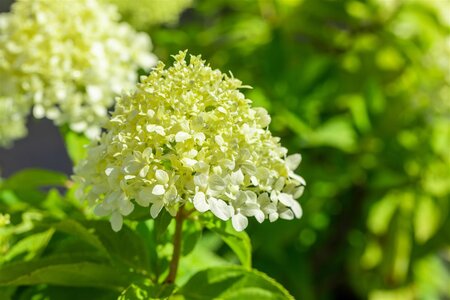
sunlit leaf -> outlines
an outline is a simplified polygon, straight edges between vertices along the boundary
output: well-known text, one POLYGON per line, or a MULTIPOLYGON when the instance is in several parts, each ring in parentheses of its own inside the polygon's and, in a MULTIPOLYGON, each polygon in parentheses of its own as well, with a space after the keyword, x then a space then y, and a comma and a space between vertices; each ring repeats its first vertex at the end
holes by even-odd
POLYGON ((219 223, 209 223, 206 225, 208 229, 219 235, 222 240, 228 245, 237 256, 242 265, 247 268, 251 268, 251 243, 249 238, 245 231, 239 232, 235 231, 230 222, 221 222, 219 223))
POLYGON ((75 165, 79 163, 86 156, 87 152, 86 147, 90 142, 88 138, 81 134, 78 134, 72 131, 68 130, 64 135, 64 136, 66 147, 68 154, 72 161, 75 165))
POLYGON ((118 300, 138 300, 161 299, 165 299, 171 295, 175 288, 175 285, 168 285, 164 284, 160 286, 148 285, 147 286, 132 284, 124 290, 120 296, 119 296, 118 300))
POLYGON ((187 299, 236 299, 234 300, 243 299, 273 299, 294 299, 280 284, 263 273, 253 270, 248 270, 244 268, 236 266, 226 266, 222 267, 215 267, 201 271, 196 274, 177 292, 182 295, 187 299))
POLYGON ((129 282, 133 280, 132 275, 126 273, 114 267, 102 264, 90 262, 58 263, 55 260, 52 264, 47 260, 42 259, 37 261, 24 262, 12 264, 5 266, 0 269, 0 285, 22 285, 45 284, 51 284, 67 286, 80 286, 101 287, 115 289, 126 286, 129 282))

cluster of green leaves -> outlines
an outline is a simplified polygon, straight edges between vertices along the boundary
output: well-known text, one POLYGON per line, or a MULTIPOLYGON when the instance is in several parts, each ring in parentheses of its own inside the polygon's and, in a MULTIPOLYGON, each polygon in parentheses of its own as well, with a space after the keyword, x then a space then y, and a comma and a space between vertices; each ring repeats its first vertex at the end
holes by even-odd
POLYGON ((300 198, 305 214, 300 221, 250 226, 256 266, 274 276, 300 299, 327 299, 340 296, 376 299, 400 298, 404 299, 449 297, 448 281, 450 276, 448 269, 450 232, 449 204, 450 188, 450 24, 448 16, 450 1, 403 1, 353 0, 331 1, 299 0, 227 0, 199 1, 184 17, 180 26, 151 31, 158 56, 163 60, 177 49, 188 48, 193 53, 202 53, 213 67, 232 71, 235 76, 255 88, 245 94, 257 105, 266 107, 273 117, 271 128, 293 152, 301 152, 303 156, 301 171, 308 184, 304 197, 300 198))
MULTIPOLYGON (((109 221, 96 218, 87 207, 81 204, 74 194, 76 189, 65 174, 46 170, 28 169, 17 173, 0 183, 0 212, 10 215, 10 224, 0 226, 0 299, 116 299, 120 300, 153 299, 235 299, 257 298, 262 299, 294 299, 283 287, 266 275, 251 268, 251 246, 249 237, 243 232, 235 232, 230 223, 218 222, 208 215, 199 216, 193 213, 184 223, 182 238, 182 257, 179 275, 174 285, 163 282, 167 274, 173 246, 174 220, 166 211, 155 220, 150 219, 148 210, 134 212, 132 218, 120 232, 113 232, 109 221), (215 250, 220 251, 223 257, 219 256, 215 250)), ((84 138, 67 131, 65 135, 69 154, 75 161, 84 155, 84 138)))

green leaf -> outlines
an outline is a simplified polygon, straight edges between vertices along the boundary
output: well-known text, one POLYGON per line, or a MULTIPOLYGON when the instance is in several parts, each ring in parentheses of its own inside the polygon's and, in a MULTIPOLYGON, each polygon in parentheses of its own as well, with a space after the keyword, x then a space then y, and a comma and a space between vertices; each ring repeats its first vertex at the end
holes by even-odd
POLYGON ((148 207, 144 207, 137 205, 136 205, 133 211, 130 215, 127 216, 127 219, 132 220, 142 221, 149 220, 153 220, 151 217, 149 208, 148 207))
POLYGON ((26 255, 21 259, 25 261, 29 260, 40 254, 48 244, 48 243, 53 235, 55 229, 50 229, 46 231, 30 235, 29 235, 19 241, 11 247, 1 259, 0 257, 0 262, 5 262, 9 261, 22 254, 26 255))
POLYGON ((252 299, 264 300, 287 299, 294 299, 289 292, 273 279, 258 271, 254 270, 250 270, 237 266, 223 266, 219 267, 215 267, 204 270, 197 273, 180 289, 178 293, 184 296, 186 300, 219 299, 225 300, 252 299))
POLYGON ((169 297, 173 292, 175 288, 175 285, 169 285, 165 284, 156 286, 152 285, 150 286, 146 286, 131 284, 127 289, 123 291, 121 295, 119 296, 118 300, 137 300, 160 299, 165 299, 169 297))
POLYGON ((283 110, 279 113, 280 117, 278 124, 279 123, 284 123, 284 125, 288 127, 299 137, 305 138, 308 139, 308 138, 311 134, 312 130, 311 129, 304 121, 300 119, 300 117, 287 110, 283 110))
POLYGON ((9 300, 13 299, 12 297, 14 294, 17 288, 12 286, 6 287, 4 287, 0 286, 0 299, 5 300, 9 300))
POLYGON ((103 264, 86 261, 67 263, 60 263, 61 259, 43 259, 34 261, 10 264, 0 269, 0 285, 22 285, 45 284, 50 284, 68 286, 102 287, 104 288, 117 289, 127 286, 132 280, 132 274, 112 266, 103 264))
POLYGON ((18 290, 13 299, 16 300, 52 300, 56 299, 71 300, 83 300, 87 299, 106 300, 116 299, 120 295, 119 291, 104 288, 82 287, 73 287, 49 285, 34 285, 30 286, 21 286, 18 290))
POLYGON ((398 207, 400 199, 404 196, 400 193, 395 192, 391 192, 376 202, 374 204, 371 208, 369 214, 367 218, 367 226, 374 234, 381 235, 387 232, 392 218, 398 207))
POLYGON ((64 198, 56 188, 51 188, 48 192, 44 201, 42 202, 41 207, 46 211, 50 212, 51 214, 59 219, 63 219, 66 217, 66 213, 64 212, 64 208, 69 206, 68 205, 67 201, 64 201, 64 198))
POLYGON ((154 221, 154 228, 156 236, 156 240, 159 241, 163 235, 164 235, 168 228, 171 222, 174 218, 165 210, 163 210, 160 214, 154 221))
POLYGON ((109 300, 114 299, 118 296, 118 292, 107 289, 86 287, 74 287, 48 286, 45 290, 44 294, 50 296, 45 299, 54 299, 75 300, 86 299, 105 300, 109 300))
POLYGON ((250 239, 244 231, 240 232, 235 231, 230 222, 212 222, 206 224, 207 228, 219 235, 224 242, 228 245, 237 256, 239 260, 243 266, 249 269, 251 268, 251 244, 250 239))
POLYGON ((182 246, 182 255, 185 256, 192 252, 200 238, 201 238, 202 232, 202 227, 200 223, 199 225, 199 222, 195 220, 194 221, 186 220, 183 227, 183 232, 182 239, 183 237, 182 246))
POLYGON ((143 222, 140 222, 136 228, 136 231, 145 242, 144 248, 149 258, 149 262, 148 269, 152 271, 156 278, 158 278, 160 274, 159 263, 157 248, 157 244, 155 240, 154 227, 154 220, 148 220, 143 222))
POLYGON ((124 225, 120 232, 114 232, 111 228, 109 221, 100 220, 98 221, 90 221, 86 222, 86 227, 93 228, 95 234, 100 240, 102 245, 107 249, 109 254, 114 258, 120 261, 133 269, 148 272, 149 258, 144 241, 139 235, 128 227, 124 225))
POLYGON ((413 219, 415 239, 418 243, 422 244, 431 238, 436 232, 439 228, 441 217, 442 212, 440 211, 439 206, 435 203, 431 197, 418 197, 417 200, 414 212, 414 221, 413 219))
MULTIPOLYGON (((46 202, 47 195, 44 191, 44 188, 55 187, 63 187, 67 181, 67 176, 62 173, 54 171, 39 169, 27 169, 16 173, 3 182, 0 190, 3 192, 1 196, 4 196, 6 191, 10 193, 7 202, 17 206, 21 203, 31 204, 33 206, 42 208, 48 206, 49 202, 46 202), (17 203, 11 203, 12 197, 21 200, 17 203)), ((55 211, 55 208, 50 210, 55 211)))
POLYGON ((97 235, 92 230, 88 229, 84 226, 78 222, 72 219, 66 219, 52 226, 57 230, 74 236, 93 246, 107 256, 109 256, 108 251, 102 243, 97 235))
POLYGON ((57 186, 64 186, 67 180, 67 176, 63 173, 48 170, 40 169, 25 169, 27 170, 20 171, 16 173, 7 179, 3 184, 4 189, 18 190, 25 189, 36 189, 40 187, 57 186))
POLYGON ((78 164, 82 159, 86 157, 87 151, 86 147, 90 142, 88 138, 83 135, 68 130, 64 135, 64 138, 68 154, 74 165, 78 164))
POLYGON ((334 117, 323 124, 312 133, 310 138, 309 143, 314 146, 329 146, 334 147, 346 152, 353 152, 356 147, 356 135, 355 131, 349 121, 343 117, 334 117))
POLYGON ((207 231, 202 236, 193 250, 189 255, 180 257, 181 258, 176 281, 178 285, 182 285, 185 283, 196 273, 207 268, 218 266, 230 265, 234 265, 222 256, 217 255, 217 251, 223 244, 223 242, 217 234, 207 231))

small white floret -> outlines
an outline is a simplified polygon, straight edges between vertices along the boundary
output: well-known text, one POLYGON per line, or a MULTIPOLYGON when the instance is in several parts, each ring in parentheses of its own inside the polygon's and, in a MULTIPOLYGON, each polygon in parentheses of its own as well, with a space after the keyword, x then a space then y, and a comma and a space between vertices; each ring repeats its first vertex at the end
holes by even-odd
POLYGON ((236 231, 243 231, 248 225, 248 218, 243 215, 239 213, 232 216, 232 225, 236 231))
POLYGON ((156 202, 151 206, 150 213, 152 217, 152 218, 156 218, 159 214, 164 206, 164 202, 163 201, 159 201, 157 202, 156 202))
POLYGON ((169 176, 167 172, 163 170, 156 170, 155 175, 155 176, 159 183, 164 184, 165 184, 169 182, 169 176))
POLYGON ((194 206, 198 211, 203 212, 207 212, 205 211, 209 210, 209 205, 206 201, 206 197, 204 193, 203 192, 199 192, 194 196, 193 201, 194 206))
POLYGON ((293 171, 298 168, 298 167, 301 162, 302 157, 301 156, 300 154, 295 154, 288 156, 286 159, 286 166, 287 166, 289 170, 293 171))
POLYGON ((175 135, 175 140, 178 144, 179 143, 183 142, 191 138, 191 135, 185 132, 181 131, 179 132, 175 135))
POLYGON ((163 185, 158 185, 160 184, 156 185, 155 185, 152 191, 152 193, 153 195, 160 196, 164 194, 165 193, 165 189, 163 185))
POLYGON ((208 201, 210 205, 211 212, 217 217, 222 220, 226 221, 231 217, 232 209, 233 208, 229 207, 227 203, 220 199, 212 198, 212 197, 208 199, 208 201))

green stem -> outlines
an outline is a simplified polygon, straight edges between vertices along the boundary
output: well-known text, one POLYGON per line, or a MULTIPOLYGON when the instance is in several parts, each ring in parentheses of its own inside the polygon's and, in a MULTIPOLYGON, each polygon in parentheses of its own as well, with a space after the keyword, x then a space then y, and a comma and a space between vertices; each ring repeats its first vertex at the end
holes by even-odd
POLYGON ((176 225, 174 237, 173 242, 174 249, 173 250, 172 259, 169 266, 169 273, 164 283, 170 284, 174 283, 176 278, 181 252, 182 236, 182 232, 183 222, 185 218, 183 207, 178 210, 176 217, 176 225))

